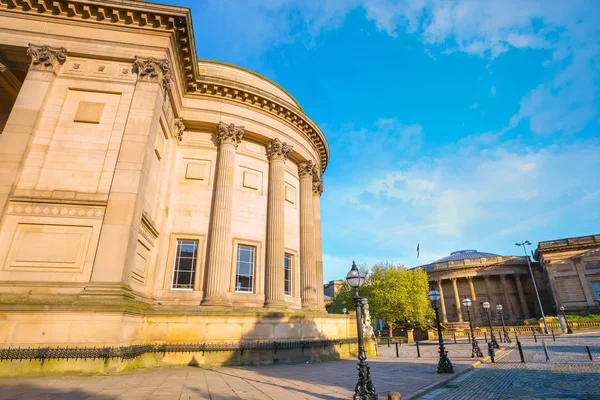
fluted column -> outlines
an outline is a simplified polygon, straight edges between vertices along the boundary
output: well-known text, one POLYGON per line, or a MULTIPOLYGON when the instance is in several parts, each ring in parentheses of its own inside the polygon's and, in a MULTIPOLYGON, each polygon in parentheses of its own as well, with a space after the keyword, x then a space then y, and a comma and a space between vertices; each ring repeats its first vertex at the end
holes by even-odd
POLYGON ((316 174, 316 165, 310 160, 300 164, 298 169, 300 177, 300 261, 301 293, 302 308, 317 309, 317 290, 316 286, 317 280, 315 268, 314 245, 314 221, 312 191, 313 176, 316 174))
POLYGON ((490 277, 489 275, 484 275, 484 277, 488 299, 487 301, 490 303, 490 312, 493 316, 495 312, 495 303, 493 293, 491 286, 490 277))
POLYGON ((457 278, 451 278, 452 282, 455 301, 458 319, 458 322, 463 322, 462 312, 460 298, 457 287, 457 278))
POLYGON ((530 314, 525 297, 524 292, 520 278, 520 274, 515 274, 515 279, 517 287, 519 299, 523 316, 526 320, 530 318, 530 314))
MULTIPOLYGON (((470 291, 471 299, 474 305, 477 299, 477 298, 474 286, 473 279, 475 277, 469 276, 471 277, 467 277, 468 282, 470 291)), ((474 312, 472 316, 475 321, 479 320, 479 314, 474 312)))
POLYGON ((285 162, 293 148, 276 138, 267 144, 267 156, 269 160, 269 182, 268 189, 266 253, 265 284, 265 307, 276 308, 285 308, 284 290, 285 270, 285 232, 284 213, 285 189, 284 182, 285 162))
POLYGON ((445 301, 443 292, 442 283, 442 279, 441 279, 437 281, 438 287, 438 289, 440 293, 440 306, 442 314, 442 320, 443 324, 448 322, 447 317, 445 301))
POLYGON ((508 288, 506 281, 506 274, 501 274, 500 276, 501 280, 501 284, 503 288, 505 307, 506 312, 508 312, 509 319, 510 319, 514 318, 514 314, 512 306, 509 295, 508 288))
POLYGON ((216 305, 226 306, 230 303, 227 298, 228 286, 231 270, 232 239, 231 228, 236 148, 241 141, 244 131, 244 127, 237 127, 233 124, 227 125, 221 122, 217 127, 216 137, 219 148, 216 172, 215 190, 211 222, 209 234, 209 246, 205 295, 202 305, 216 305))
POLYGON ((323 181, 318 181, 313 183, 313 207, 314 221, 315 243, 315 248, 314 246, 316 265, 315 264, 317 280, 317 305, 320 310, 324 309, 323 273, 322 248, 321 223, 320 206, 320 199, 323 189, 323 181))

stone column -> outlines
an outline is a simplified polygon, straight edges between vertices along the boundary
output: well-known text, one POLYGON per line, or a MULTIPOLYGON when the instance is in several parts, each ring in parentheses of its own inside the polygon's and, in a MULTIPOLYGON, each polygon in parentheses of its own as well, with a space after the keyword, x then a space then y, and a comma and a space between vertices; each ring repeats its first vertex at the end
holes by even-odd
MULTIPOLYGON (((25 169, 28 157, 31 152, 46 152, 47 145, 34 143, 33 138, 35 136, 47 97, 51 90, 57 71, 66 59, 66 49, 29 44, 27 54, 32 58, 29 70, 21 87, 17 94, 14 105, 3 130, 0 135, 0 218, 6 209, 9 196, 13 193, 25 169)), ((39 171, 39 157, 31 161, 29 168, 39 171)), ((2 74, 6 74, 11 71, 7 69, 2 74)), ((34 181, 28 189, 35 185, 34 181)))
POLYGON ((590 286, 585 275, 585 270, 580 257, 574 257, 573 260, 575 270, 577 273, 582 289, 584 296, 585 296, 588 307, 592 308, 595 307, 595 297, 590 289, 590 286))
POLYGON ((323 273, 322 248, 321 224, 320 205, 320 199, 323 189, 323 181, 313 182, 313 208, 314 220, 315 242, 315 250, 317 285, 317 305, 320 310, 324 309, 323 273))
POLYGON ((515 274, 515 280, 518 292, 519 299, 523 316, 526 320, 530 318, 530 314, 526 301, 522 285, 520 278, 520 274, 515 274))
POLYGON ((293 148, 277 138, 268 143, 266 153, 269 160, 269 178, 268 182, 266 256, 265 279, 265 307, 276 308, 285 308, 284 290, 285 254, 285 225, 284 220, 285 208, 285 187, 284 182, 285 162, 293 148))
POLYGON ((170 83, 170 68, 167 60, 148 59, 135 57, 134 68, 138 76, 120 146, 97 250, 97 254, 90 282, 82 292, 82 296, 90 296, 131 297, 132 270, 137 258, 137 247, 142 216, 142 209, 148 183, 150 164, 155 156, 153 145, 160 128, 159 119, 170 83))
MULTIPOLYGON (((476 294, 473 281, 474 277, 471 276, 467 278, 469 286, 472 303, 474 306, 476 303, 477 298, 476 294)), ((479 313, 475 312, 472 312, 472 317, 474 321, 478 321, 479 319, 479 313)))
POLYGON ((458 319, 458 322, 463 322, 461 303, 461 302, 457 287, 457 278, 451 278, 452 280, 453 289, 456 307, 458 319))
POLYGON ((443 291, 442 284, 442 279, 439 279, 437 282, 439 293, 440 291, 440 307, 442 315, 442 322, 444 323, 448 323, 446 309, 443 291))
POLYGON ((315 242, 314 237, 314 221, 312 191, 313 176, 316 174, 316 168, 313 162, 309 160, 300 164, 298 168, 300 179, 300 266, 301 300, 303 308, 314 309, 318 307, 316 294, 317 290, 316 286, 317 280, 315 268, 314 246, 315 242))
POLYGON ((511 304, 506 279, 506 274, 501 274, 500 276, 501 282, 502 288, 503 286, 504 302, 505 302, 504 306, 504 310, 505 314, 508 313, 508 319, 513 319, 514 317, 514 311, 511 304))
POLYGON ((235 168, 235 157, 236 149, 242 139, 244 132, 244 127, 236 127, 233 123, 228 125, 220 122, 217 128, 216 137, 219 149, 216 170, 216 175, 212 214, 209 235, 209 245, 205 292, 205 297, 202 302, 203 305, 218 306, 226 306, 230 304, 227 296, 231 272, 232 239, 231 226, 235 168))
POLYGON ((492 316, 492 318, 495 314, 495 303, 492 289, 490 280, 491 276, 489 275, 484 275, 485 284, 488 297, 487 301, 490 303, 490 312, 492 316))

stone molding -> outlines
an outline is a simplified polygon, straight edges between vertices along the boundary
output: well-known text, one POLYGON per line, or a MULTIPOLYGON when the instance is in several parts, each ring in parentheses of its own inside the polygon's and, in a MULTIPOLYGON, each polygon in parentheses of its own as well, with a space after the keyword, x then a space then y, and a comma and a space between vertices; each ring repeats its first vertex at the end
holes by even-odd
POLYGON ((218 122, 216 136, 219 146, 221 146, 224 144, 233 144, 236 148, 241 143, 244 132, 244 126, 236 126, 232 123, 228 125, 222 122, 218 122))
POLYGON ((287 160, 293 149, 291 145, 289 145, 285 142, 281 142, 279 139, 275 138, 267 144, 266 154, 269 160, 283 160, 283 161, 287 160))
POLYGON ((159 237, 159 232, 152 221, 150 220, 149 216, 143 213, 140 225, 139 232, 150 244, 154 245, 154 240, 159 237))
POLYGON ((318 172, 317 168, 315 164, 312 160, 308 160, 299 164, 298 169, 298 173, 300 177, 302 177, 308 175, 314 176, 318 176, 318 172))
POLYGON ((250 91, 231 86, 227 86, 221 83, 200 82, 196 94, 218 98, 221 100, 226 99, 252 106, 262 110, 283 120, 308 137, 310 141, 314 144, 319 154, 321 169, 323 172, 327 166, 329 155, 329 149, 325 137, 316 125, 306 115, 291 108, 281 104, 265 95, 260 95, 250 91))
POLYGON ((166 93, 173 81, 171 68, 168 60, 164 59, 157 59, 153 57, 147 58, 143 58, 136 56, 135 60, 133 64, 135 72, 137 72, 139 80, 154 82, 158 82, 166 93))
POLYGON ((178 117, 174 119, 174 131, 179 142, 181 142, 183 138, 183 134, 185 129, 185 126, 183 122, 183 118, 179 117, 178 117))
POLYGON ((33 216, 60 217, 81 218, 103 219, 105 208, 103 207, 87 207, 71 205, 61 205, 38 203, 28 203, 24 204, 10 202, 8 209, 8 215, 33 216))
POLYGON ((0 56, 0 73, 2 73, 6 71, 7 69, 6 65, 2 63, 4 61, 1 55, 0 56))
POLYGON ((313 190, 313 194, 321 196, 322 194, 324 185, 322 180, 315 182, 313 182, 313 186, 312 188, 313 190))
POLYGON ((110 25, 121 27, 130 27, 137 29, 172 32, 174 36, 185 86, 188 91, 195 91, 197 86, 196 81, 198 74, 197 58, 191 24, 191 16, 189 10, 181 7, 132 1, 106 2, 97 2, 70 0, 0 0, 0 10, 15 13, 21 13, 60 19, 66 19, 74 22, 110 25))
POLYGON ((67 55, 67 51, 64 47, 56 48, 45 45, 40 46, 29 43, 26 53, 31 59, 30 69, 47 71, 51 71, 55 72, 59 66, 63 64, 66 60, 67 55))

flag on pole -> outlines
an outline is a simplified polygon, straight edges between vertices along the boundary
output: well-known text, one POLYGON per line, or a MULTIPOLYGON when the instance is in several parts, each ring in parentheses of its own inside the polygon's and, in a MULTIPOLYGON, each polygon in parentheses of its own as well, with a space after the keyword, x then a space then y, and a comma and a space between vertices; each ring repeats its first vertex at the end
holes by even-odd
POLYGON ((420 245, 419 242, 416 249, 417 253, 417 259, 419 259, 420 255, 420 245))

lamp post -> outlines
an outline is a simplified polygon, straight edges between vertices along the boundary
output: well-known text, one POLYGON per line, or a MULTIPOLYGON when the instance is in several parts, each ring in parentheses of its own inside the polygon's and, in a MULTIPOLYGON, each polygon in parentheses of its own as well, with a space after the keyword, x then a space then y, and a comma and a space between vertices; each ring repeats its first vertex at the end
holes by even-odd
POLYGON ((560 312, 562 315, 566 325, 567 329, 567 334, 571 334, 573 333, 566 318, 564 305, 559 307, 560 312))
POLYGON ((503 328, 503 342, 506 343, 511 343, 511 340, 509 336, 508 331, 505 324, 503 313, 503 307, 499 302, 496 307, 501 319, 503 328))
POLYGON ((491 343, 494 348, 499 349, 500 347, 497 342, 493 331, 490 315, 490 303, 486 301, 484 301, 482 305, 486 312, 489 328, 490 329, 491 343))
POLYGON ((471 334, 472 353, 472 357, 484 357, 478 345, 477 341, 475 337, 471 316, 470 307, 472 303, 471 299, 465 296, 462 302, 463 306, 466 308, 468 317, 471 334))
POLYGON ((515 243, 516 246, 522 246, 526 257, 529 270, 530 274, 533 284, 537 299, 539 308, 542 315, 544 326, 544 333, 547 334, 549 333, 548 328, 546 321, 545 316, 536 282, 533 273, 530 262, 529 256, 526 250, 526 245, 531 245, 530 241, 526 241, 519 243, 515 243))
POLYGON ((347 314, 347 308, 344 307, 342 310, 343 314, 347 314))
POLYGON ((440 299, 440 293, 432 287, 432 288, 428 295, 435 313, 437 326, 439 346, 439 359, 437 373, 452 373, 454 372, 452 363, 449 359, 445 350, 439 317, 439 309, 437 303, 440 299))
POLYGON ((355 387, 355 393, 353 397, 354 400, 377 400, 377 394, 370 377, 370 368, 366 360, 366 356, 364 344, 362 317, 361 309, 362 303, 362 299, 359 295, 358 290, 365 282, 365 278, 358 269, 354 261, 352 267, 346 277, 348 285, 356 291, 353 298, 355 304, 356 310, 358 345, 358 381, 355 387))

